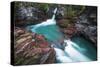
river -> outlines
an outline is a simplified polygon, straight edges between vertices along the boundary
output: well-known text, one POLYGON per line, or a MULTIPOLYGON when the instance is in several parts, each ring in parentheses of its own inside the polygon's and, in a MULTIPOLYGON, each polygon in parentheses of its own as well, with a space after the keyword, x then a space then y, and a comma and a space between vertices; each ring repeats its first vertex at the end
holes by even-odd
POLYGON ((44 35, 47 40, 52 43, 54 50, 55 48, 56 54, 56 59, 57 61, 55 62, 59 63, 70 62, 74 62, 89 61, 96 60, 96 51, 95 47, 92 46, 93 44, 82 37, 73 37, 72 40, 70 40, 64 39, 64 44, 60 45, 62 44, 58 41, 62 39, 63 39, 63 35, 60 31, 58 26, 56 24, 55 18, 55 14, 57 10, 56 8, 54 11, 54 14, 52 18, 51 19, 47 19, 47 21, 45 21, 39 24, 28 26, 27 29, 33 31, 31 32, 35 32, 35 33, 44 35), (63 49, 65 50, 62 50, 63 49))

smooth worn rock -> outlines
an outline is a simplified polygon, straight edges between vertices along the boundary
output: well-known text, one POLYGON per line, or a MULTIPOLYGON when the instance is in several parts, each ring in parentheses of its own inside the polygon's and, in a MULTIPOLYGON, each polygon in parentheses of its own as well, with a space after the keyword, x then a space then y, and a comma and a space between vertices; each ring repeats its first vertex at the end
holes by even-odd
POLYGON ((19 7, 16 11, 15 9, 16 15, 15 19, 16 17, 15 24, 17 26, 22 26, 34 24, 40 23, 40 22, 45 20, 46 18, 46 17, 45 13, 37 8, 33 7, 29 6, 31 7, 20 6, 22 7, 19 7))
POLYGON ((20 65, 35 64, 41 64, 54 63, 55 61, 55 53, 54 49, 50 47, 50 45, 42 35, 29 32, 20 28, 16 28, 15 31, 16 34, 13 36, 20 35, 16 37, 14 47, 14 64, 16 65, 20 65), (24 31, 23 33, 21 32, 24 31))
POLYGON ((82 34, 84 37, 94 43, 96 47, 97 41, 97 25, 96 12, 95 14, 96 10, 95 10, 91 12, 87 15, 88 14, 82 14, 77 21, 77 23, 75 23, 75 25, 77 29, 78 33, 82 34))

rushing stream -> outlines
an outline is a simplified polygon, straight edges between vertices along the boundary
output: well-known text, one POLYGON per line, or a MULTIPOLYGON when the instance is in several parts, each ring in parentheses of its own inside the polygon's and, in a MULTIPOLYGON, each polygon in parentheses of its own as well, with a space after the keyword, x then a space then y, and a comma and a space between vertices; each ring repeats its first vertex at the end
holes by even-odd
POLYGON ((91 46, 91 43, 90 43, 83 38, 79 37, 76 37, 71 40, 73 41, 69 40, 64 39, 66 40, 64 40, 64 44, 60 45, 62 44, 58 41, 60 40, 64 37, 63 36, 61 32, 59 31, 59 27, 56 25, 55 16, 57 9, 57 7, 54 11, 54 15, 53 15, 52 19, 48 19, 48 20, 43 22, 39 24, 28 26, 27 29, 31 30, 33 32, 44 35, 50 43, 51 41, 52 43, 52 44, 56 52, 56 57, 57 63, 72 62, 87 61, 96 60, 96 52, 94 48, 94 47, 91 46), (62 48, 65 48, 63 51, 62 48), (65 46, 63 45, 66 44, 65 46))

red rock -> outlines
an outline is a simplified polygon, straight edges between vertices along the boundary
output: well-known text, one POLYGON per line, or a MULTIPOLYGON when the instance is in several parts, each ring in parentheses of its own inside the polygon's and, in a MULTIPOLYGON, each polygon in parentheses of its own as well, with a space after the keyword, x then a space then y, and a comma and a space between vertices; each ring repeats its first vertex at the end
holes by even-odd
POLYGON ((43 35, 36 35, 36 38, 39 40, 43 40, 44 42, 45 39, 43 35))
MULTIPOLYGON (((14 51, 14 63, 15 65, 19 65, 34 64, 39 64, 50 63, 54 63, 55 61, 55 52, 53 48, 49 47, 49 44, 46 40, 44 36, 39 34, 29 32, 24 30, 24 32, 25 33, 21 34, 15 38, 14 51)), ((18 33, 16 34, 19 34, 22 30, 23 32, 23 30, 19 28, 19 29, 18 29, 14 31, 18 33), (20 32, 17 32, 19 30, 20 32)))

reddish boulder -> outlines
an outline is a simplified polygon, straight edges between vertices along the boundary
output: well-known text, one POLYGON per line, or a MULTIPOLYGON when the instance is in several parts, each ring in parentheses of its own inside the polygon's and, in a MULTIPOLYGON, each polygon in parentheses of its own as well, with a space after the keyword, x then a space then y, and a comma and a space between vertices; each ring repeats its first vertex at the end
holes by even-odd
POLYGON ((50 44, 46 41, 45 37, 39 34, 29 32, 23 29, 19 28, 15 28, 14 35, 15 37, 16 35, 15 39, 14 44, 15 42, 14 47, 14 65, 21 65, 36 64, 41 64, 54 63, 55 61, 55 53, 54 49, 49 46, 50 44))

